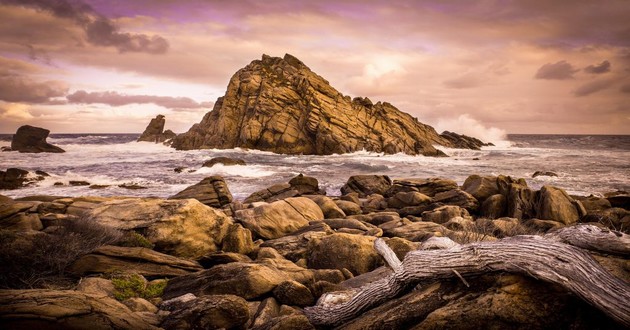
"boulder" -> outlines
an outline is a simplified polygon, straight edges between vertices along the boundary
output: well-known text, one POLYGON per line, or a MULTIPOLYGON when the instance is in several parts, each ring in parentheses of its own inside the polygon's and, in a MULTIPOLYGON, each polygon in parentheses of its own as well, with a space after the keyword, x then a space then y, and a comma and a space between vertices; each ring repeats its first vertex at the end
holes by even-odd
POLYGON ((548 171, 536 171, 532 174, 532 178, 535 178, 539 176, 544 176, 555 177, 559 176, 554 172, 548 171))
POLYGON ((271 297, 265 299, 258 304, 254 309, 250 309, 251 320, 248 329, 261 329, 265 325, 269 323, 273 318, 278 317, 281 308, 275 298, 271 297))
POLYGON ((449 205, 453 205, 458 206, 467 210, 470 212, 476 212, 479 206, 478 200, 470 194, 462 190, 458 189, 454 189, 449 191, 437 193, 433 199, 434 202, 449 205))
POLYGON ((308 267, 316 269, 341 269, 346 268, 355 275, 363 274, 375 269, 383 263, 380 256, 374 248, 375 237, 339 233, 334 234, 311 240, 308 245, 307 258, 308 267))
POLYGON ((443 236, 451 231, 439 224, 431 222, 423 222, 418 222, 400 223, 392 227, 382 227, 387 224, 381 226, 384 232, 384 235, 390 237, 399 237, 414 242, 421 242, 430 237, 437 236, 443 236))
POLYGON ((499 218, 503 216, 506 213, 507 201, 505 196, 500 194, 496 194, 491 196, 490 196, 484 200, 480 208, 479 212, 480 216, 492 219, 499 218))
POLYGON ((314 194, 321 195, 325 195, 325 192, 319 188, 318 180, 316 178, 305 176, 301 174, 291 179, 288 183, 280 184, 276 184, 272 186, 253 193, 244 200, 245 203, 252 203, 261 201, 270 202, 281 200, 292 197, 296 197, 304 195, 310 195, 314 194))
POLYGON ((539 202, 537 212, 537 218, 545 220, 554 220, 568 225, 576 222, 580 217, 578 210, 575 205, 575 201, 562 189, 550 186, 543 186, 540 191, 539 198, 539 202))
POLYGON ((375 212, 387 209, 388 206, 387 201, 383 195, 374 193, 368 196, 361 204, 363 212, 375 212))
POLYGON ((161 324, 161 328, 170 329, 241 329, 250 320, 250 313, 249 306, 246 300, 238 296, 226 294, 228 295, 209 295, 196 298, 178 305, 176 309, 172 310, 161 324))
POLYGON ((422 213, 422 217, 423 221, 431 222, 439 224, 443 224, 456 217, 462 217, 466 218, 470 217, 470 216, 467 210, 461 207, 453 205, 445 205, 430 211, 426 211, 422 213))
POLYGON ((359 197, 366 197, 372 194, 378 194, 382 195, 391 187, 392 183, 391 179, 385 175, 355 175, 350 177, 345 185, 341 189, 341 193, 345 195, 354 192, 358 193, 359 197))
POLYGON ((75 290, 88 294, 102 296, 114 297, 115 288, 112 281, 104 278, 96 277, 87 277, 81 278, 75 290))
POLYGON ((170 280, 164 291, 163 299, 169 299, 189 293, 195 294, 196 296, 226 294, 231 294, 236 295, 245 299, 253 299, 269 293, 277 286, 288 278, 283 272, 265 265, 249 263, 235 262, 218 265, 206 270, 191 274, 177 277, 170 280))
POLYGON ((576 199, 580 201, 584 207, 588 214, 608 209, 612 207, 610 201, 605 198, 601 198, 596 196, 591 195, 587 197, 576 197, 576 199))
POLYGON ((245 161, 241 159, 226 157, 215 157, 203 163, 202 167, 212 167, 217 164, 221 164, 225 166, 243 165, 247 165, 245 161))
POLYGON ((0 229, 15 231, 29 231, 33 230, 37 231, 43 229, 43 225, 38 215, 33 213, 27 213, 21 212, 9 217, 0 220, 0 229))
POLYGON ((252 261, 248 256, 232 252, 226 252, 220 251, 218 252, 214 252, 197 260, 203 267, 203 268, 208 269, 221 264, 226 264, 234 262, 240 262, 247 263, 252 261))
POLYGON ((50 132, 50 131, 46 129, 27 125, 19 127, 12 139, 11 146, 12 151, 18 151, 22 153, 39 153, 43 152, 58 153, 66 152, 61 148, 45 142, 50 132))
POLYGON ((139 142, 150 142, 161 143, 174 138, 176 134, 169 130, 164 131, 165 121, 165 117, 162 115, 158 115, 152 119, 148 125, 145 130, 137 140, 139 142))
POLYGON ((133 273, 148 277, 173 277, 183 275, 202 270, 200 263, 182 259, 141 247, 103 246, 86 255, 82 256, 71 265, 70 271, 76 274, 83 276, 96 273, 108 274, 122 272, 133 273))
POLYGON ((592 222, 601 224, 605 226, 610 229, 615 230, 622 231, 627 233, 630 232, 630 211, 622 208, 611 208, 601 211, 595 211, 588 214, 580 219, 580 222, 592 222))
POLYGON ((278 252, 285 258, 292 261, 297 262, 298 260, 306 258, 308 245, 310 241, 320 238, 333 233, 332 229, 327 224, 322 223, 318 224, 310 225, 301 229, 297 232, 276 239, 268 240, 261 244, 261 249, 265 247, 270 247, 274 249, 278 252))
POLYGON ((233 198, 223 177, 219 176, 212 176, 204 179, 198 183, 189 187, 169 198, 170 199, 184 199, 193 198, 201 202, 206 205, 216 208, 219 208, 232 202, 233 198))
POLYGON ((16 168, 9 168, 5 171, 0 171, 0 189, 8 189, 6 190, 18 189, 30 185, 34 183, 45 179, 44 175, 35 173, 35 176, 29 174, 27 170, 16 168))
POLYGON ((458 189, 457 183, 453 180, 440 178, 430 178, 426 179, 416 178, 409 178, 405 179, 394 179, 392 187, 383 195, 390 198, 399 192, 407 192, 412 191, 421 193, 430 197, 434 196, 438 193, 458 189))
POLYGON ((150 199, 123 199, 103 202, 86 213, 88 218, 101 224, 123 230, 138 230, 154 245, 156 250, 165 253, 180 257, 191 258, 198 258, 214 251, 220 250, 228 229, 233 221, 222 212, 207 206, 194 199, 174 200, 150 199))
POLYGON ((227 233, 223 241, 222 250, 226 252, 232 252, 247 255, 253 252, 255 248, 254 243, 252 239, 252 234, 249 229, 243 228, 241 224, 232 224, 228 229, 227 233))
POLYGON ((378 226, 384 223, 396 220, 400 220, 399 214, 395 212, 375 212, 367 214, 354 215, 347 218, 359 220, 370 224, 378 226))
POLYGON ((474 197, 480 202, 484 201, 489 197, 496 194, 499 194, 499 191, 497 183, 497 178, 494 176, 488 176, 470 175, 464 182, 461 189, 470 194, 474 197))
POLYGON ((313 177, 305 176, 303 174, 299 174, 299 175, 291 179, 289 183, 293 189, 297 190, 300 196, 301 195, 320 194, 325 195, 325 191, 322 191, 319 187, 319 183, 317 179, 313 177))
POLYGON ((306 306, 310 306, 314 304, 315 300, 310 290, 304 285, 296 281, 285 281, 279 284, 273 291, 273 295, 281 304, 299 306, 303 307, 306 306))
POLYGON ((96 330, 123 329, 137 329, 158 330, 157 318, 147 318, 133 312, 123 304, 110 297, 99 295, 94 295, 72 290, 58 290, 33 289, 29 290, 0 290, 0 327, 4 329, 92 329, 96 330))
POLYGON ((295 197, 263 205, 253 208, 236 211, 236 218, 242 223, 244 227, 252 231, 255 236, 265 239, 272 239, 281 237, 286 235, 308 225, 309 221, 325 219, 320 207, 316 203, 309 199, 304 197, 295 197))
POLYGON ((616 191, 618 192, 606 193, 605 195, 606 199, 610 202, 612 207, 616 207, 623 208, 627 210, 630 210, 630 195, 628 192, 624 191, 616 191))
POLYGON ((347 216, 342 209, 338 207, 336 203, 331 198, 324 196, 309 196, 310 200, 311 199, 319 206, 323 213, 325 219, 345 218, 347 216))
POLYGON ((286 154, 312 154, 325 155, 346 153, 364 150, 373 152, 419 154, 435 156, 444 154, 433 147, 434 143, 454 147, 454 143, 438 134, 432 127, 421 123, 407 113, 402 112, 387 102, 373 102, 365 98, 351 98, 343 95, 331 86, 325 79, 313 72, 303 63, 292 55, 287 54, 282 58, 264 55, 238 71, 231 78, 224 96, 217 99, 211 112, 207 113, 199 123, 193 125, 188 132, 178 135, 172 147, 183 150, 211 148, 230 149, 235 147, 263 150, 286 154))
POLYGON ((361 206, 349 201, 341 200, 335 200, 334 202, 337 206, 339 208, 348 216, 362 214, 362 210, 361 206))
POLYGON ((431 197, 418 192, 412 191, 407 192, 398 192, 393 196, 387 199, 387 203, 388 207, 397 209, 410 206, 416 206, 429 203, 432 201, 431 197))
POLYGON ((13 216, 21 212, 31 209, 35 205, 31 202, 16 202, 11 199, 6 199, 0 203, 0 220, 8 218, 13 216))
POLYGON ((509 183, 506 187, 506 194, 502 194, 506 196, 507 208, 506 216, 519 219, 530 219, 536 217, 536 192, 525 185, 517 183, 509 183))

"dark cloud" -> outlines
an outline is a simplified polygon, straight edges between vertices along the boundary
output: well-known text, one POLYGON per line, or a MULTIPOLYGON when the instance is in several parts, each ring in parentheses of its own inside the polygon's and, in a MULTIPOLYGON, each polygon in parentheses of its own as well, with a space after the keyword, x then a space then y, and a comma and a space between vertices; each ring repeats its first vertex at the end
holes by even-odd
POLYGON ((132 104, 146 104, 150 103, 170 109, 189 109, 210 108, 213 103, 204 102, 199 103, 187 97, 172 97, 164 96, 142 95, 128 95, 110 91, 106 92, 88 92, 80 90, 72 94, 65 96, 70 103, 85 104, 90 104, 95 103, 106 104, 112 106, 122 106, 132 104))
POLYGON ((573 74, 580 70, 575 69, 571 64, 563 60, 555 63, 548 63, 542 66, 537 72, 535 76, 536 79, 561 80, 574 79, 573 74))
POLYGON ((614 84, 615 81, 611 79, 605 80, 598 80, 587 83, 577 88, 573 93, 577 97, 589 95, 607 88, 614 84))
POLYGON ((0 100, 8 102, 37 103, 45 103, 50 102, 52 98, 64 96, 68 90, 67 84, 59 81, 49 81, 39 82, 25 77, 14 75, 3 75, 0 71, 0 100))
POLYGON ((158 35, 150 36, 143 34, 136 34, 119 32, 118 28, 112 21, 96 12, 92 7, 78 0, 0 0, 0 4, 6 4, 34 8, 41 10, 47 11, 58 17, 72 20, 80 26, 86 33, 88 42, 97 46, 111 46, 116 48, 121 52, 141 52, 153 54, 161 54, 166 53, 169 47, 168 41, 164 38, 158 35))
POLYGON ((596 65, 590 65, 584 68, 584 71, 588 73, 595 74, 601 74, 605 73, 610 72, 611 65, 609 61, 607 60, 606 60, 596 65))

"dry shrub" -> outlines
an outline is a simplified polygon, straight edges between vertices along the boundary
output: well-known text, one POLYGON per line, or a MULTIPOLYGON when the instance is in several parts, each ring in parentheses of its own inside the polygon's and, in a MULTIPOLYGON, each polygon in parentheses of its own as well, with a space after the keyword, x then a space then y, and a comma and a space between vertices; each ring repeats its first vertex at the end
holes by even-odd
POLYGON ((17 289, 28 288, 61 288, 73 285, 74 279, 72 275, 67 272, 68 267, 81 256, 88 253, 101 246, 116 243, 123 234, 114 228, 101 225, 89 219, 80 218, 65 221, 62 227, 58 230, 51 234, 36 232, 32 234, 6 231, 0 231, 0 283, 0 287, 17 289))

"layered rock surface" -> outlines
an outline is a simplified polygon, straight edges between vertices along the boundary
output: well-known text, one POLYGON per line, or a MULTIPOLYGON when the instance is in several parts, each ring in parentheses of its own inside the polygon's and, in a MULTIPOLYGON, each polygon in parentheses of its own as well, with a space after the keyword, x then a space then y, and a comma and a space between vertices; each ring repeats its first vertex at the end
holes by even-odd
POLYGON ((251 148, 289 154, 320 154, 347 153, 364 149, 373 152, 417 154, 436 156, 445 154, 433 147, 434 143, 449 147, 469 146, 465 143, 459 143, 458 136, 452 135, 447 138, 441 136, 430 126, 421 123, 415 118, 386 102, 374 103, 367 98, 358 97, 353 99, 340 93, 323 78, 312 71, 304 63, 287 53, 283 58, 264 55, 261 60, 256 60, 240 70, 231 78, 225 95, 217 100, 212 111, 206 114, 200 123, 193 125, 188 132, 178 135, 174 140, 172 146, 180 150, 215 148, 251 148))

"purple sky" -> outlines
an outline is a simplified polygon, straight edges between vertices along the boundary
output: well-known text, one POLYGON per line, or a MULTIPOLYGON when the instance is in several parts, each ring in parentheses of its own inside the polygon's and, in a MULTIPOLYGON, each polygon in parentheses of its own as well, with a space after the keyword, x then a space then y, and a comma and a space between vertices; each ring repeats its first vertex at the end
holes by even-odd
POLYGON ((182 133, 211 109, 212 103, 223 94, 232 74, 263 54, 279 56, 289 53, 299 58, 344 94, 389 102, 440 130, 448 129, 490 140, 506 133, 630 134, 630 0, 589 1, 509 0, 464 1, 446 0, 416 1, 336 1, 124 0, 0 0, 0 133, 12 133, 24 123, 44 127, 54 132, 141 132, 154 115, 165 114, 168 128, 182 133))

